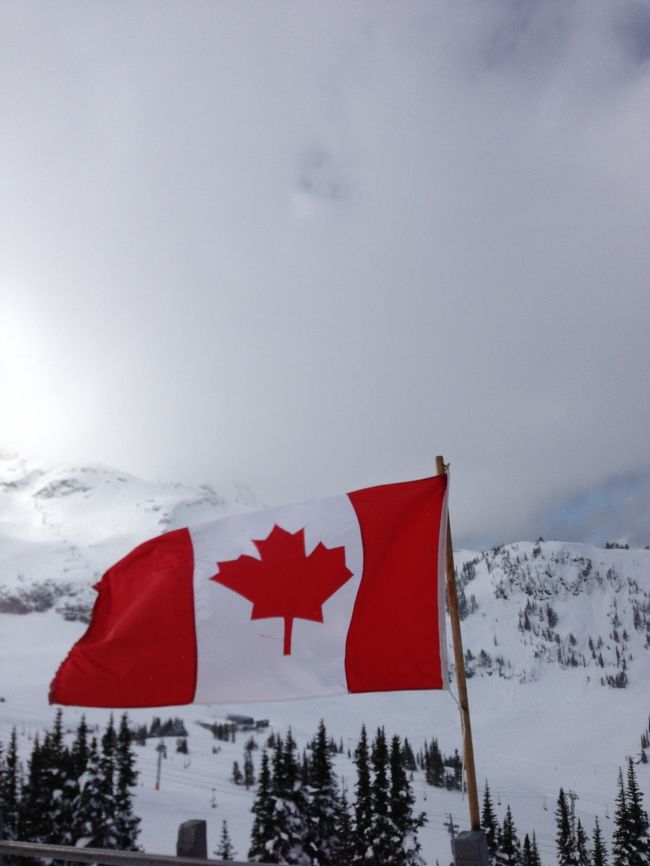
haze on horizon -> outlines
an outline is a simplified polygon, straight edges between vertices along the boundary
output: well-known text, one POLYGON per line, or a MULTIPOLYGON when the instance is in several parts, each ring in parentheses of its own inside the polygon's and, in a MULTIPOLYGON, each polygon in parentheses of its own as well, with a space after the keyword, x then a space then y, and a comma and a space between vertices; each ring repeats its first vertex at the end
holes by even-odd
POLYGON ((135 2, 3 0, 0 4, 0 355, 0 445, 56 463, 103 462, 151 479, 248 484, 263 502, 280 503, 433 473, 437 452, 452 463, 452 512, 456 542, 470 546, 539 537, 650 545, 649 357, 650 189, 650 4, 645 1, 482 0, 349 3, 145 0, 135 2))

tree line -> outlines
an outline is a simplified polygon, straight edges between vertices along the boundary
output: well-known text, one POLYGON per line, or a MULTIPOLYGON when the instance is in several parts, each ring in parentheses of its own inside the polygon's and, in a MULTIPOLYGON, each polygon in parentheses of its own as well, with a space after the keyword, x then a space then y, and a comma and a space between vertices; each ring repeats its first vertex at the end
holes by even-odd
POLYGON ((150 726, 144 724, 136 726, 131 729, 131 737, 133 741, 140 745, 145 745, 147 738, 154 738, 170 736, 179 737, 187 737, 188 733, 182 719, 178 717, 170 718, 163 721, 160 717, 154 716, 150 726))
POLYGON ((349 800, 347 791, 339 785, 333 766, 333 752, 322 720, 310 749, 298 761, 296 744, 290 730, 284 738, 275 734, 272 748, 262 750, 256 795, 253 807, 254 818, 248 857, 250 861, 323 866, 346 864, 354 866, 423 866, 417 834, 425 821, 424 814, 414 814, 414 796, 410 784, 404 747, 398 735, 388 742, 383 728, 378 729, 371 744, 364 725, 353 758, 357 773, 353 800, 349 800))
POLYGON ((34 842, 45 844, 137 850, 140 819, 134 815, 132 790, 136 783, 137 775, 127 716, 123 715, 116 729, 112 715, 101 737, 91 736, 83 716, 70 748, 65 743, 61 711, 57 711, 51 730, 34 738, 31 754, 25 767, 19 756, 17 732, 14 728, 7 744, 0 743, 0 811, 3 815, 4 839, 34 842))
MULTIPOLYGON (((643 807, 643 796, 637 783, 634 761, 629 758, 625 780, 619 768, 618 787, 610 861, 598 819, 596 816, 591 841, 579 818, 575 820, 568 802, 571 795, 560 789, 555 812, 556 826, 556 850, 558 866, 647 866, 650 862, 650 842, 648 814, 643 807)), ((485 785, 481 822, 486 834, 490 866, 542 866, 535 834, 526 834, 522 843, 517 832, 509 804, 502 824, 497 820, 488 783, 485 785)))

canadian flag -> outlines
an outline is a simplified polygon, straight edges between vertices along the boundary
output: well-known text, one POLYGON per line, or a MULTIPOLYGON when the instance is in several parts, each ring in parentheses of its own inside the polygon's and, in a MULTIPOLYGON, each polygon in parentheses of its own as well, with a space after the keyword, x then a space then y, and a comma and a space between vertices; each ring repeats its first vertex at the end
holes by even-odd
POLYGON ((443 582, 447 515, 447 475, 430 478, 374 487, 326 499, 258 511, 163 534, 137 547, 102 576, 89 627, 60 667, 51 685, 50 703, 114 708, 272 700, 355 692, 447 688, 443 582))

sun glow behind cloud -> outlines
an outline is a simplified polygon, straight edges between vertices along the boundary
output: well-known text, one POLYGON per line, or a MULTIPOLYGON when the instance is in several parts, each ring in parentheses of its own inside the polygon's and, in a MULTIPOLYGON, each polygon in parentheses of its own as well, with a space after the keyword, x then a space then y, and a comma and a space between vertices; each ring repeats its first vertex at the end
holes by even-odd
POLYGON ((90 420, 98 410, 98 403, 95 382, 90 365, 73 353, 74 334, 65 329, 58 332, 55 320, 47 320, 35 305, 28 300, 29 292, 14 290, 2 294, 10 300, 3 302, 0 317, 0 385, 2 393, 2 438, 14 447, 37 453, 43 450, 50 456, 78 446, 90 429, 90 420))

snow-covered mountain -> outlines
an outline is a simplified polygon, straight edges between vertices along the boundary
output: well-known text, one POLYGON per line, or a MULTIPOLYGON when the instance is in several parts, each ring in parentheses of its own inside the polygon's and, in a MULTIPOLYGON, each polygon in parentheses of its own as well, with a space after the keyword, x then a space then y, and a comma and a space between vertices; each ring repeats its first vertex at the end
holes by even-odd
MULTIPOLYGON (((647 727, 650 708, 650 550, 602 549, 579 544, 541 541, 516 543, 484 552, 456 551, 465 650, 480 785, 488 777, 501 816, 509 802, 521 834, 536 829, 544 863, 554 863, 553 816, 559 785, 577 792, 576 811, 589 831, 597 814, 607 833, 611 831, 617 769, 628 755, 640 755, 640 735, 647 727)), ((222 495, 211 488, 147 482, 105 467, 44 468, 14 455, 0 454, 0 698, 0 739, 6 740, 12 725, 18 725, 25 750, 35 732, 52 719, 46 702, 49 679, 73 642, 83 633, 94 596, 92 587, 102 572, 138 543, 160 532, 258 506, 250 491, 238 488, 222 495)), ((241 760, 241 743, 225 744, 215 754, 210 732, 193 722, 208 723, 251 707, 171 707, 168 714, 182 716, 190 729, 190 757, 170 753, 160 792, 152 789, 156 755, 153 741, 139 751, 138 811, 144 816, 142 842, 148 851, 172 852, 178 823, 190 817, 208 818, 213 845, 222 819, 227 818, 239 855, 247 850, 252 794, 228 781, 233 760, 241 760)), ((408 737, 416 749, 435 736, 446 754, 461 746, 458 716, 453 700, 443 693, 397 693, 254 705, 254 715, 282 731, 290 724, 298 741, 311 739, 322 716, 332 736, 353 749, 362 723, 408 737)), ((418 772, 413 781, 419 804, 430 817, 421 839, 426 862, 449 862, 449 838, 444 826, 450 812, 461 828, 467 825, 467 808, 459 793, 430 788, 418 772)), ((353 785, 353 770, 344 753, 337 758, 337 771, 353 785)), ((639 783, 650 802, 650 765, 639 765, 639 783)), ((152 710, 132 713, 138 721, 151 721, 152 710)), ((70 708, 65 717, 73 727, 81 712, 70 708)), ((107 716, 102 710, 86 714, 100 724, 107 716)))
POLYGON ((233 489, 226 498, 207 485, 194 487, 177 484, 151 483, 103 466, 88 466, 47 469, 15 455, 0 452, 0 612, 23 613, 48 610, 53 607, 67 619, 87 620, 94 600, 92 586, 105 570, 140 542, 168 530, 217 518, 233 512, 249 509, 256 504, 253 494, 245 487, 233 489))

